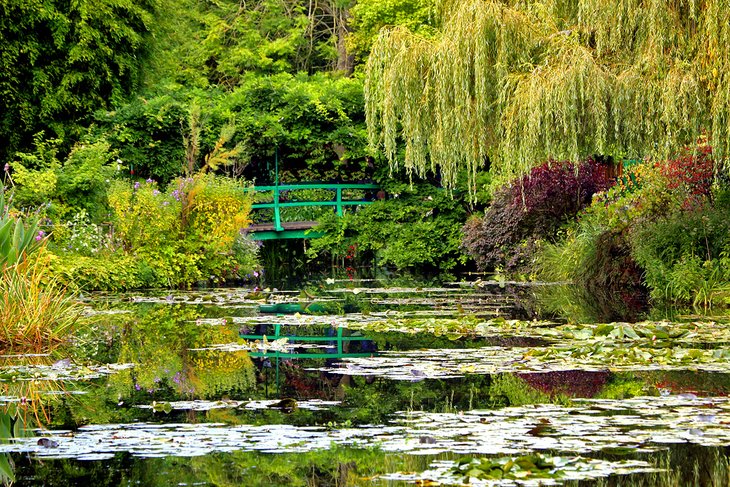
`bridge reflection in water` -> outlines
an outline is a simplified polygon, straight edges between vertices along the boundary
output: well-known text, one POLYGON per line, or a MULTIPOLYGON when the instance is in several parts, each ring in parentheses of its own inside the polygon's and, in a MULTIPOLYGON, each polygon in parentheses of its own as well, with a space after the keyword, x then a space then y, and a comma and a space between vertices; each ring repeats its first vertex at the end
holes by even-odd
POLYGON ((354 331, 339 327, 315 325, 306 326, 263 323, 259 323, 252 329, 242 328, 239 334, 240 338, 247 340, 272 342, 286 338, 286 347, 279 347, 269 350, 250 352, 250 356, 266 374, 269 368, 275 369, 275 382, 278 390, 281 391, 280 376, 280 370, 281 362, 287 360, 324 360, 327 367, 344 358, 376 356, 378 354, 375 342, 370 338, 354 331))

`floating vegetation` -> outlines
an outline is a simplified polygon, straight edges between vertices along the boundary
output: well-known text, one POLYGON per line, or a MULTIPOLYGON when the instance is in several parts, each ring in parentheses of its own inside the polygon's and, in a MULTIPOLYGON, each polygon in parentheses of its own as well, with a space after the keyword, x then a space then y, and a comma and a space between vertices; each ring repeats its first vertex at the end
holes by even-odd
POLYGON ((540 454, 534 454, 517 457, 481 458, 466 457, 456 462, 443 460, 434 462, 428 470, 420 473, 394 473, 379 477, 388 480, 397 480, 415 482, 420 485, 427 485, 429 481, 435 485, 505 486, 536 486, 561 485, 563 481, 595 479, 616 475, 653 472, 658 470, 647 462, 635 460, 609 461, 590 458, 549 456, 540 454))
POLYGON ((673 444, 690 443, 705 446, 730 446, 730 400, 726 398, 699 398, 691 394, 673 396, 655 397, 640 397, 624 400, 592 399, 578 400, 574 406, 547 405, 543 404, 452 414, 441 414, 417 412, 401 413, 401 420, 408 425, 408 437, 387 440, 380 447, 387 451, 404 451, 417 445, 422 453, 450 452, 463 454, 506 455, 527 454, 538 451, 554 451, 575 454, 585 454, 599 452, 631 454, 642 452, 654 452, 673 444), (418 439, 428 437, 427 443, 418 439))
POLYGON ((41 364, 8 366, 0 367, 0 382, 29 381, 74 381, 95 379, 112 374, 116 373, 120 371, 133 368, 135 364, 128 363, 95 365, 86 365, 76 364, 69 361, 60 361, 50 365, 41 364))
POLYGON ((341 315, 304 315, 299 313, 270 316, 238 317, 233 318, 234 323, 241 325, 255 326, 261 324, 277 324, 290 326, 311 325, 320 325, 340 327, 353 327, 360 323, 366 323, 381 320, 383 319, 375 315, 372 316, 359 313, 352 313, 341 315))
POLYGON ((195 325, 204 326, 226 326, 232 322, 232 318, 199 318, 194 321, 195 325))
POLYGON ((397 315, 379 315, 371 314, 367 320, 354 320, 344 321, 340 324, 349 328, 377 332, 397 332, 410 334, 425 333, 432 334, 436 336, 451 335, 470 338, 491 337, 537 338, 559 343, 572 343, 601 342, 610 344, 617 343, 631 343, 635 346, 655 348, 659 346, 687 344, 730 344, 730 323, 719 321, 691 321, 685 322, 647 321, 637 323, 561 324, 549 321, 538 321, 510 320, 499 318, 484 320, 472 315, 457 317, 440 317, 436 316, 412 317, 397 315), (380 316, 386 319, 375 319, 380 316))
MULTIPOLYGON (((229 469, 231 457, 249 458, 240 474, 261 482, 286 484, 292 465, 309 475, 313 457, 337 466, 330 480, 346 485, 419 483, 423 485, 548 485, 671 469, 683 462, 661 463, 657 458, 686 447, 700 453, 730 447, 730 356, 730 325, 722 319, 694 316, 675 321, 570 324, 493 317, 496 311, 509 310, 510 296, 499 294, 496 281, 490 288, 365 288, 289 292, 228 289, 86 298, 94 324, 76 340, 72 359, 56 356, 5 356, 0 371, 0 405, 13 415, 41 407, 34 425, 46 425, 35 438, 16 438, 0 445, 0 452, 31 472, 19 470, 20 478, 33 478, 46 470, 28 467, 29 458, 82 460, 76 466, 122 456, 146 470, 162 464, 160 476, 177 484, 176 474, 191 462, 210 462, 229 469), (258 314, 260 304, 326 302, 333 314, 258 314), (264 457, 278 477, 267 478, 258 467, 264 457), (367 469, 358 453, 377 459, 378 469, 367 469), (621 398, 639 396, 632 399, 577 400, 584 397, 621 398), (188 461, 173 457, 203 457, 188 461)), ((43 462, 61 470, 67 462, 43 462)), ((625 478, 629 484, 653 474, 625 478)))
POLYGON ((374 295, 381 295, 385 294, 390 295, 404 294, 413 295, 436 294, 445 294, 462 295, 473 294, 471 290, 466 290, 458 288, 448 287, 426 287, 422 288, 418 287, 355 287, 351 288, 339 288, 326 290, 325 292, 329 293, 344 294, 349 293, 357 295, 359 294, 374 295))
MULTIPOLYGON (((109 458, 118 452, 128 452, 136 456, 196 456, 210 453, 242 450, 276 453, 313 451, 337 445, 361 448, 377 447, 386 452, 397 452, 418 455, 448 452, 465 455, 529 455, 538 452, 564 452, 573 455, 601 452, 630 454, 659 451, 674 443, 689 443, 706 446, 730 446, 730 401, 726 398, 698 398, 691 395, 664 397, 641 397, 628 400, 580 400, 575 406, 535 405, 459 413, 427 413, 416 411, 398 414, 389 425, 368 425, 357 428, 335 428, 283 425, 248 425, 228 426, 217 423, 187 424, 161 424, 143 423, 82 426, 74 433, 66 431, 42 431, 38 433, 58 444, 53 448, 39 448, 36 439, 0 446, 0 452, 27 452, 43 458, 109 458)), ((257 403, 256 408, 276 408, 276 403, 257 403)), ((330 403, 313 403, 317 408, 330 403)))
POLYGON ((594 371, 614 371, 681 370, 686 369, 698 371, 730 373, 730 350, 725 348, 710 350, 675 347, 659 348, 623 347, 595 343, 573 347, 514 348, 490 347, 455 349, 430 349, 392 352, 384 352, 376 357, 347 358, 335 366, 325 367, 316 370, 349 375, 372 376, 411 381, 417 380, 458 378, 468 374, 491 374, 577 370, 594 371))
POLYGON ((240 408, 251 410, 276 409, 284 407, 315 411, 325 410, 332 406, 340 405, 340 401, 308 400, 299 401, 289 400, 286 404, 282 404, 285 400, 238 400, 222 399, 217 401, 195 400, 187 401, 155 402, 149 405, 136 405, 137 408, 144 409, 149 409, 159 412, 169 412, 175 410, 206 411, 214 409, 231 409, 240 408))
POLYGON ((681 343, 730 343, 730 324, 726 322, 704 321, 678 322, 658 321, 660 322, 645 321, 637 323, 619 323, 566 325, 539 330, 542 336, 555 338, 563 340, 580 341, 646 342, 651 343, 662 342, 681 343))
POLYGON ((245 341, 241 343, 214 344, 207 347, 191 348, 188 350, 195 351, 214 351, 234 352, 243 351, 260 352, 264 353, 269 352, 284 352, 292 350, 296 345, 291 344, 286 337, 270 341, 264 336, 262 340, 245 341))
POLYGON ((470 315, 460 318, 445 318, 433 317, 404 319, 397 316, 389 316, 384 320, 372 320, 345 324, 348 328, 379 332, 397 332, 411 334, 431 334, 435 336, 452 336, 456 339, 463 337, 490 337, 494 336, 528 338, 541 338, 549 333, 543 332, 543 328, 555 327, 557 323, 546 321, 534 321, 506 320, 501 318, 485 321, 480 320, 475 316, 470 315))
POLYGON ((86 317, 105 316, 128 314, 132 313, 132 310, 118 309, 106 309, 98 310, 91 307, 87 307, 83 309, 82 315, 86 317))

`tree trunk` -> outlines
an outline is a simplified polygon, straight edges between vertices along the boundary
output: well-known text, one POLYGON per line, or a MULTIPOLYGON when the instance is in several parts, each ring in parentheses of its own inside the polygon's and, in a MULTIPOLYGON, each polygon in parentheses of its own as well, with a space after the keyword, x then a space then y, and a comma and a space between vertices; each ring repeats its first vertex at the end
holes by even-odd
POLYGON ((350 16, 348 8, 335 8, 335 27, 337 39, 337 45, 336 45, 338 57, 337 58, 336 70, 344 72, 349 75, 353 72, 354 66, 354 55, 348 53, 346 42, 347 36, 349 33, 348 24, 348 20, 350 16))

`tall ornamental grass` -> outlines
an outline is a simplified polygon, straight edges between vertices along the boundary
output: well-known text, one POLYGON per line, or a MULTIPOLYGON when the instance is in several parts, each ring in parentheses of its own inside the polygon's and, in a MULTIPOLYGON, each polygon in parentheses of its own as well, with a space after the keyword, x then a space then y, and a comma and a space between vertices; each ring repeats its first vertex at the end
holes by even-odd
POLYGON ((0 191, 0 349, 19 348, 45 348, 61 341, 70 333, 79 316, 80 307, 54 279, 48 279, 46 262, 33 256, 28 258, 29 254, 43 246, 44 236, 38 229, 37 219, 26 224, 21 217, 12 215, 5 203, 4 195, 0 191))
POLYGON ((46 267, 43 262, 36 260, 25 260, 17 265, 5 268, 0 276, 0 348, 12 348, 19 347, 44 348, 60 342, 72 331, 79 315, 80 307, 70 295, 66 293, 66 289, 53 280, 47 280, 46 267))

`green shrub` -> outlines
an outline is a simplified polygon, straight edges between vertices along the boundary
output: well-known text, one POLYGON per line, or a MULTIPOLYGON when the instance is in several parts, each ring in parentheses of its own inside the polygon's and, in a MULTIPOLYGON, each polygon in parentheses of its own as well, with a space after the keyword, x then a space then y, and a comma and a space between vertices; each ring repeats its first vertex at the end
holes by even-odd
POLYGON ((91 256, 109 249, 112 244, 109 230, 101 226, 91 222, 87 213, 83 209, 72 217, 69 221, 53 225, 52 240, 53 246, 62 251, 75 253, 80 255, 91 256))
POLYGON ((240 231, 248 225, 251 206, 251 193, 236 180, 210 175, 199 175, 193 178, 179 179, 170 184, 167 192, 160 191, 153 180, 131 184, 123 181, 113 181, 107 198, 113 211, 114 234, 112 241, 90 251, 85 250, 96 242, 97 227, 87 222, 77 221, 62 228, 62 235, 58 238, 59 256, 53 263, 53 270, 66 281, 86 290, 117 290, 154 287, 188 287, 201 281, 216 282, 239 279, 257 268, 256 254, 257 246, 245 238, 240 231), (73 244, 85 238, 92 240, 92 244, 86 246, 73 244))
POLYGON ((90 291, 94 290, 115 291, 153 287, 155 283, 155 274, 147 268, 146 263, 135 257, 121 252, 110 254, 100 254, 93 257, 74 254, 63 254, 52 259, 51 270, 62 281, 79 290, 90 291))
POLYGON ((730 204, 722 187, 713 188, 711 152, 707 146, 699 146, 696 156, 685 152, 675 159, 660 163, 645 163, 632 167, 631 173, 619 184, 605 193, 599 194, 562 241, 554 245, 545 245, 539 256, 540 279, 569 282, 570 286, 546 288, 542 294, 548 308, 577 317, 593 319, 634 319, 650 296, 653 304, 688 305, 707 307, 717 304, 727 305, 730 301, 730 274, 727 270, 730 263, 730 223, 727 218, 730 204))
POLYGON ((720 199, 713 202, 707 200, 701 207, 684 210, 679 209, 651 223, 636 228, 632 237, 632 254, 644 271, 645 282, 651 290, 651 297, 658 303, 678 304, 689 303, 705 307, 715 304, 728 304, 727 299, 730 294, 730 258, 730 221, 727 217, 730 207, 720 199))
POLYGON ((345 274, 351 277, 357 260, 361 262, 373 257, 380 268, 446 278, 453 278, 453 272, 466 261, 466 256, 460 251, 461 239, 461 227, 466 217, 464 204, 460 197, 426 184, 411 187, 407 185, 393 185, 390 199, 374 202, 340 218, 332 213, 323 216, 316 230, 323 232, 323 237, 312 240, 307 254, 311 258, 324 254, 329 254, 340 260, 345 274))
POLYGON ((93 221, 100 222, 106 219, 109 211, 106 199, 107 187, 116 170, 113 164, 116 154, 105 141, 88 141, 75 145, 65 160, 61 161, 57 157, 59 140, 54 139, 44 140, 40 133, 35 142, 35 150, 31 153, 17 153, 15 161, 11 163, 16 205, 23 207, 44 207, 46 215, 55 220, 64 217, 68 214, 83 212, 90 216, 93 221))

